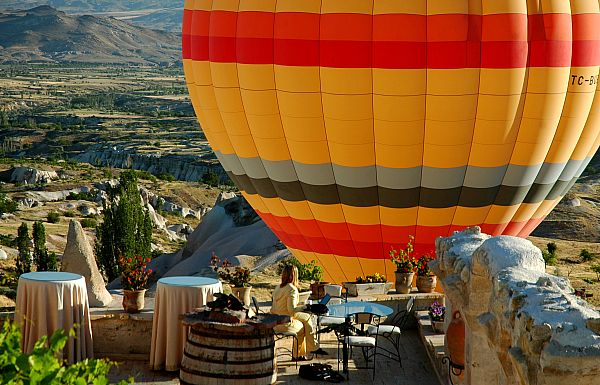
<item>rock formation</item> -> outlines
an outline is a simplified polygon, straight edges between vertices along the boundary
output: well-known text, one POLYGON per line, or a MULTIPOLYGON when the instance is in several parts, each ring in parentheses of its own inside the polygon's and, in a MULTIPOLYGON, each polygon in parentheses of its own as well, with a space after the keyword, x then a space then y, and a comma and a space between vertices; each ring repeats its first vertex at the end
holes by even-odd
POLYGON ((69 225, 69 229, 66 248, 63 255, 62 264, 62 271, 70 272, 80 274, 85 277, 90 305, 92 307, 105 307, 109 305, 112 300, 110 293, 106 290, 105 284, 97 266, 92 248, 86 236, 80 223, 72 219, 69 225))
POLYGON ((0 173, 0 179, 7 182, 29 184, 44 183, 48 183, 53 180, 59 179, 57 172, 53 171, 49 171, 34 169, 36 168, 18 166, 4 172, 0 173))
POLYGON ((582 299, 576 297, 567 279, 547 274, 540 250, 524 239, 507 236, 492 237, 481 233, 479 227, 474 227, 445 238, 437 238, 436 243, 437 259, 429 265, 439 278, 452 308, 460 311, 466 325, 465 352, 466 363, 464 380, 455 377, 453 382, 467 385, 590 385, 599 383, 600 373, 600 314, 582 299))
POLYGON ((189 237, 184 248, 173 254, 165 254, 153 260, 149 266, 160 276, 207 274, 213 273, 209 265, 210 257, 213 252, 223 258, 227 258, 235 265, 247 256, 258 256, 255 266, 266 267, 289 255, 289 250, 282 248, 279 240, 248 204, 243 197, 234 196, 227 199, 222 197, 218 198, 219 203, 203 217, 202 221, 189 237))

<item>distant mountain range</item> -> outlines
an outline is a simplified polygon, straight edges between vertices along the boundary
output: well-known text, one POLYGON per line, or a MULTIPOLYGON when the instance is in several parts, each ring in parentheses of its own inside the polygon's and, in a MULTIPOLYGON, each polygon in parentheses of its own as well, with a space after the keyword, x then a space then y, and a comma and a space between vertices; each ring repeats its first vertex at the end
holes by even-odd
POLYGON ((88 15, 70 15, 46 5, 26 10, 0 12, 0 63, 29 62, 63 62, 132 64, 152 64, 169 65, 181 61, 180 38, 178 34, 136 26, 111 17, 100 17, 88 15))
POLYGON ((164 30, 181 34, 181 28, 183 8, 183 0, 0 0, 0 12, 28 9, 44 5, 48 5, 67 13, 76 15, 89 14, 96 16, 109 16, 148 28, 164 30))
POLYGON ((107 12, 130 11, 171 8, 172 9, 183 9, 183 0, 0 0, 0 9, 5 10, 10 9, 14 10, 23 9, 27 9, 43 5, 47 5, 69 13, 96 12, 107 12))

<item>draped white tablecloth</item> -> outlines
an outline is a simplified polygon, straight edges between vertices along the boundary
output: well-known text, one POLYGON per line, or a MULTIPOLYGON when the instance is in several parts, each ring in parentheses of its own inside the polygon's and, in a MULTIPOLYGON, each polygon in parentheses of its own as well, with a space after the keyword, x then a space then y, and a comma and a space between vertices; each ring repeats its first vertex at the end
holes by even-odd
POLYGON ((70 337, 62 353, 69 364, 88 358, 93 358, 93 345, 87 292, 85 280, 81 275, 63 272, 32 272, 21 275, 18 282, 15 317, 16 322, 20 324, 22 332, 22 339, 21 346, 24 352, 30 353, 33 349, 35 342, 44 335, 51 336, 57 329, 62 329, 68 332, 75 327, 75 337, 70 337))
POLYGON ((187 337, 188 328, 184 326, 179 317, 185 313, 190 312, 196 308, 205 306, 207 302, 213 300, 213 294, 222 292, 222 283, 216 279, 201 277, 166 277, 158 281, 155 299, 150 358, 151 369, 172 371, 179 370, 187 337))

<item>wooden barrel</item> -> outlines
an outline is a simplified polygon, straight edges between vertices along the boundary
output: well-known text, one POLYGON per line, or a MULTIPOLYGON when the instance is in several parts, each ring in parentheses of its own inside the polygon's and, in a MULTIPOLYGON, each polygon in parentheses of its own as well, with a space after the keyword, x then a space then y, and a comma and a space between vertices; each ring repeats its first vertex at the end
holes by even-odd
POLYGON ((213 323, 201 324, 196 323, 190 327, 181 365, 180 376, 180 384, 225 385, 239 385, 243 384, 254 385, 270 385, 276 382, 276 366, 274 354, 275 343, 273 329, 256 328, 237 325, 217 324, 213 323))

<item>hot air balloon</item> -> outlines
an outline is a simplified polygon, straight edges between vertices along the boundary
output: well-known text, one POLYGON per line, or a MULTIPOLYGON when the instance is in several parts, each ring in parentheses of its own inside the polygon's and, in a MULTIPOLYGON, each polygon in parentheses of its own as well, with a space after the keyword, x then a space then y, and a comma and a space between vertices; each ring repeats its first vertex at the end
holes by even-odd
POLYGON ((256 211, 300 261, 317 260, 324 268, 328 279, 337 282, 376 272, 391 274, 394 269, 387 254, 391 246, 402 247, 413 234, 417 253, 432 253, 436 238, 476 224, 489 234, 528 236, 568 191, 600 145, 597 87, 600 61, 600 2, 588 0, 541 1, 510 0, 190 0, 185 2, 183 37, 184 68, 191 97, 199 122, 220 162, 256 211))

